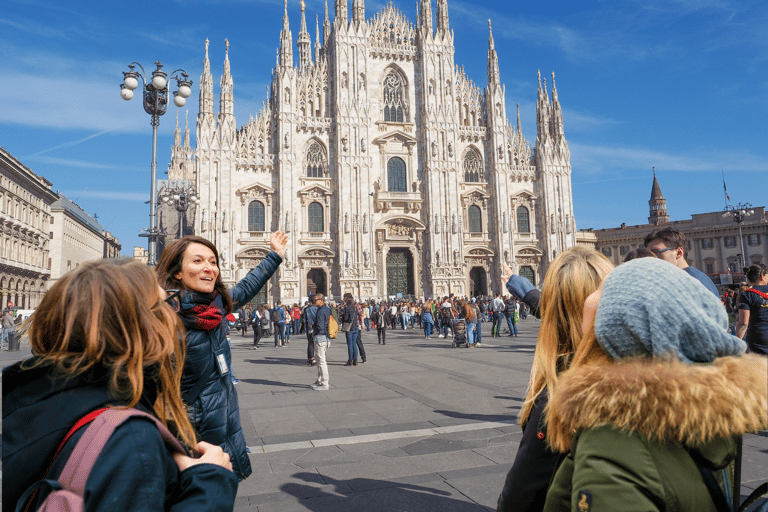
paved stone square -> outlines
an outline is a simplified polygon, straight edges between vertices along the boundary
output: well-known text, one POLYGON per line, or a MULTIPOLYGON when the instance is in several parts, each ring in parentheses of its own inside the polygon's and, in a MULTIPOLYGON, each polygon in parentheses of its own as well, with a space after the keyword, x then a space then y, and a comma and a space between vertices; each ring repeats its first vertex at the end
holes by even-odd
MULTIPOLYGON (((450 339, 434 337, 427 341, 420 330, 388 330, 386 346, 377 344, 375 331, 363 333, 368 362, 345 368, 347 345, 341 337, 333 341, 329 354, 330 390, 318 392, 309 388, 317 376, 316 368, 306 366, 306 337, 293 335, 290 344, 276 349, 272 339, 263 339, 260 350, 251 350, 252 337, 232 333, 233 368, 236 374, 242 421, 254 473, 240 485, 235 510, 265 512, 324 511, 492 511, 516 452, 522 431, 515 422, 527 385, 539 322, 530 318, 519 323, 519 337, 490 338, 490 323, 484 324, 483 347, 452 349, 450 339)), ((768 477, 768 431, 744 439, 743 496, 768 477)), ((28 346, 20 352, 0 354, 3 367, 28 354, 28 346)))

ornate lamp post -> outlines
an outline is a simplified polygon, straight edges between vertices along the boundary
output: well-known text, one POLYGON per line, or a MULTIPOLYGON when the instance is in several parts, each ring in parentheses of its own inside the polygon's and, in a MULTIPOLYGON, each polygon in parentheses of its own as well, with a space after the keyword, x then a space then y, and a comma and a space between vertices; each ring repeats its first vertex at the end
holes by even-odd
MULTIPOLYGON (((151 124, 153 128, 152 161, 151 166, 150 228, 138 236, 149 238, 148 257, 148 265, 155 266, 158 260, 157 247, 158 238, 160 234, 158 229, 157 214, 156 158, 157 148, 157 132, 160 117, 166 112, 169 92, 167 74, 162 71, 162 65, 158 60, 156 63, 157 69, 153 71, 150 79, 142 66, 136 62, 130 63, 128 72, 123 72, 125 81, 121 85, 121 97, 127 101, 133 99, 134 91, 139 85, 139 78, 141 78, 143 86, 143 104, 145 112, 151 115, 151 124), (134 70, 135 65, 140 68, 141 72, 134 70)), ((180 68, 171 73, 170 79, 176 79, 178 90, 173 93, 175 106, 180 107, 185 106, 186 98, 190 96, 192 82, 186 72, 180 68)))
POLYGON ((186 221, 186 212, 191 204, 199 205, 200 201, 196 194, 194 187, 187 188, 183 186, 170 189, 164 190, 159 199, 174 207, 179 213, 179 238, 184 237, 184 225, 186 221))
POLYGON ((741 247, 742 267, 746 265, 747 257, 745 250, 741 224, 744 222, 745 218, 755 213, 750 203, 739 203, 736 207, 729 205, 724 208, 725 211, 722 217, 732 217, 737 224, 739 229, 739 236, 741 247))

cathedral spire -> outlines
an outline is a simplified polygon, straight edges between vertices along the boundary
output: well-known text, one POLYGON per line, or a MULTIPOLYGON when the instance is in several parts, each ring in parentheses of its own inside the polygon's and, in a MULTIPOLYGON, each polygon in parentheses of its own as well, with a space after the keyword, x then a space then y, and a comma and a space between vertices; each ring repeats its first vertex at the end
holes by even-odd
POLYGON ((320 38, 319 17, 316 13, 316 28, 315 45, 314 56, 315 64, 319 63, 320 57, 321 42, 320 38))
POLYGON ((305 5, 304 0, 301 0, 301 26, 297 42, 299 50, 299 67, 301 70, 305 70, 309 68, 311 64, 311 38, 307 29, 305 13, 305 5))
POLYGON ((653 182, 651 196, 649 203, 649 223, 656 225, 669 222, 669 217, 667 214, 666 205, 666 201, 663 196, 655 172, 655 167, 653 167, 653 182))
POLYGON ((287 0, 284 0, 284 9, 283 26, 280 37, 280 65, 283 67, 293 67, 293 45, 292 34, 289 27, 289 22, 287 6, 287 0))
POLYGON ((337 20, 345 25, 348 23, 348 16, 347 12, 348 6, 348 0, 336 0, 335 7, 335 17, 334 24, 337 20))
POLYGON ((421 0, 421 9, 420 24, 428 34, 431 34, 433 29, 433 19, 431 5, 431 0, 421 0))
POLYGON ((176 116, 176 122, 174 134, 174 146, 177 147, 181 146, 181 135, 179 127, 178 118, 178 111, 177 109, 176 116))
POLYGON ((189 148, 191 147, 190 140, 190 132, 189 128, 188 119, 189 110, 187 110, 186 113, 185 125, 184 138, 184 142, 183 144, 185 148, 189 148))
POLYGON ((449 31, 449 21, 447 0, 437 0, 436 10, 437 26, 438 31, 440 31, 441 35, 449 31))
POLYGON ((489 39, 488 62, 487 64, 488 68, 488 84, 500 84, 500 78, 498 58, 495 48, 495 45, 492 32, 491 21, 489 18, 488 22, 489 28, 489 39))
POLYGON ((553 128, 554 135, 564 136, 562 112, 558 98, 555 82, 555 74, 553 70, 552 75, 552 96, 551 125, 553 128))
POLYGON ((209 40, 205 39, 205 48, 204 69, 200 81, 199 108, 199 115, 213 114, 213 83, 210 68, 209 51, 209 40))
POLYGON ((358 25, 365 22, 365 5, 364 0, 353 0, 353 21, 358 25))
POLYGON ((517 105, 517 130, 518 134, 521 134, 522 133, 521 128, 521 124, 520 113, 519 102, 517 105))
POLYGON ((323 46, 327 46, 329 41, 331 30, 331 24, 329 16, 328 0, 325 0, 325 14, 323 28, 323 46))
POLYGON ((230 70, 230 63, 228 55, 229 45, 228 39, 225 39, 225 44, 226 50, 223 71, 220 83, 220 103, 219 116, 233 114, 233 82, 230 70))

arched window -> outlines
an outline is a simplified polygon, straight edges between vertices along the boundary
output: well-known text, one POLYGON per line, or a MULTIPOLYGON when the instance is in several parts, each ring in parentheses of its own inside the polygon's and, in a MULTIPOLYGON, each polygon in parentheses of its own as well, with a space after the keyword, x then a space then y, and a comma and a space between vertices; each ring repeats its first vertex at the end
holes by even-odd
POLYGON ((401 159, 397 157, 394 157, 389 160, 387 165, 388 177, 388 191, 393 192, 407 192, 406 173, 406 169, 405 162, 401 159))
POLYGON ((482 225, 481 212, 480 208, 476 205, 471 205, 468 209, 468 227, 470 233, 482 233, 482 225))
POLYGON ((263 203, 259 201, 252 201, 248 207, 248 231, 265 232, 265 207, 263 203))
POLYGON ((308 207, 308 228, 309 232, 320 233, 324 232, 324 210, 322 205, 318 202, 311 202, 308 207))
POLYGON ((384 80, 383 85, 384 122, 404 122, 404 91, 403 82, 399 75, 394 72, 390 72, 384 80))
POLYGON ((473 150, 469 150, 466 154, 464 158, 463 166, 465 174, 465 182, 479 182, 483 173, 483 166, 482 161, 478 153, 473 150))
POLYGON ((308 148, 306 158, 306 169, 308 177, 324 177, 327 173, 327 160, 322 147, 315 141, 313 141, 308 148))
POLYGON ((520 269, 520 276, 525 277, 533 284, 535 285, 536 284, 535 279, 535 273, 532 268, 533 267, 527 266, 522 266, 520 269))
POLYGON ((518 233, 530 233, 529 212, 526 207, 520 206, 517 210, 517 229, 518 233))

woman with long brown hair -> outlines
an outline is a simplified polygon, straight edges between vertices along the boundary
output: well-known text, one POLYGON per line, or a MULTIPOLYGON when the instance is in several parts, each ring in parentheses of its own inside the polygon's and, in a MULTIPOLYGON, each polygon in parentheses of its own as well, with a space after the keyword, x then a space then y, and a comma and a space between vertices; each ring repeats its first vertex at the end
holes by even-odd
POLYGON ((543 509, 548 485, 555 470, 559 455, 547 447, 544 414, 550 393, 557 382, 559 374, 568 368, 572 356, 583 335, 582 326, 584 302, 599 286, 602 280, 612 269, 610 262, 601 254, 594 250, 582 247, 576 247, 558 255, 545 275, 542 293, 538 291, 525 277, 514 275, 509 267, 505 267, 507 289, 517 298, 527 303, 535 315, 542 317, 527 392, 518 417, 523 433, 516 457, 498 501, 498 511, 539 511, 543 509))
POLYGON ((184 510, 232 509, 238 484, 227 455, 219 447, 197 441, 181 398, 180 385, 184 346, 178 342, 183 329, 150 268, 132 260, 104 260, 88 262, 59 279, 45 296, 29 321, 28 335, 34 357, 3 370, 3 424, 2 451, 4 508, 13 509, 21 494, 38 480, 58 478, 85 429, 81 427, 64 443, 65 436, 82 417, 104 408, 134 408, 157 417, 177 438, 203 455, 197 459, 169 452, 155 423, 133 416, 115 430, 95 464, 84 486, 86 510, 168 510, 179 503, 184 510))
POLYGON ((219 268, 219 255, 215 246, 207 239, 195 236, 187 236, 172 243, 163 251, 156 269, 159 282, 167 289, 180 290, 180 317, 186 330, 186 358, 181 383, 182 397, 188 409, 190 419, 200 439, 222 447, 231 457, 235 474, 242 480, 251 474, 251 468, 240 420, 237 393, 231 378, 231 352, 225 336, 226 315, 252 300, 275 272, 282 261, 288 239, 284 231, 271 234, 271 250, 260 263, 229 291, 224 285, 219 268))

